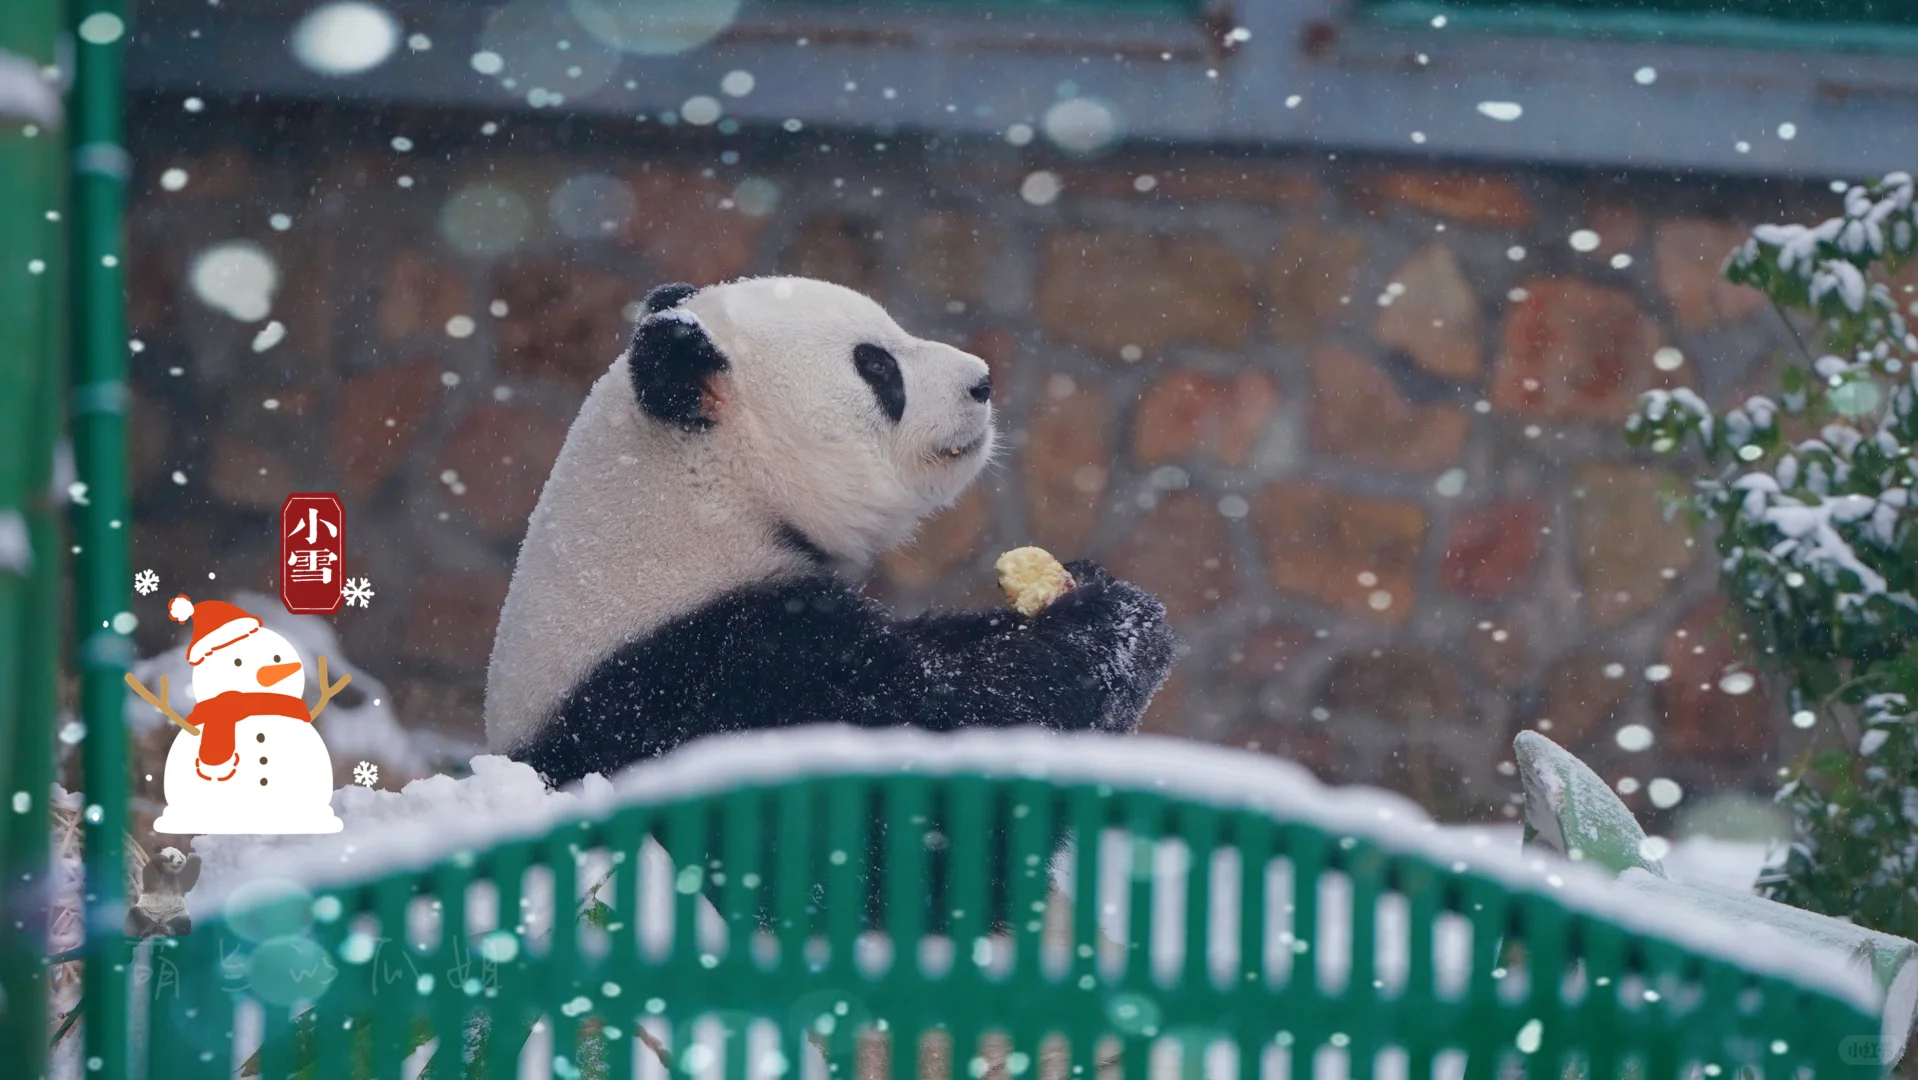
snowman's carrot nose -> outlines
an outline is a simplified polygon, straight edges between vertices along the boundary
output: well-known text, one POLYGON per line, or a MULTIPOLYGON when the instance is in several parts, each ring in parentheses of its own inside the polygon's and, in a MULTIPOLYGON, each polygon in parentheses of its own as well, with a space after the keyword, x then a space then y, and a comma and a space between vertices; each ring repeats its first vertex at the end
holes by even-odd
POLYGON ((281 681, 301 668, 301 664, 297 662, 290 662, 281 664, 267 665, 260 668, 257 673, 257 678, 260 685, 265 686, 271 686, 281 681))

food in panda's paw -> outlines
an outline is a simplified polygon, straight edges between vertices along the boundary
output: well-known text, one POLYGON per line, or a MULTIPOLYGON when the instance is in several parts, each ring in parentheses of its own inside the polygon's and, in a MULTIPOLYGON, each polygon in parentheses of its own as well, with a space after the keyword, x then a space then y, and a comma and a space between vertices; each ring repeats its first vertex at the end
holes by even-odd
POLYGON ((1042 548, 1029 546, 1010 550, 1000 556, 995 565, 1000 585, 1011 605, 1027 618, 1034 617, 1076 585, 1072 576, 1056 558, 1042 548))

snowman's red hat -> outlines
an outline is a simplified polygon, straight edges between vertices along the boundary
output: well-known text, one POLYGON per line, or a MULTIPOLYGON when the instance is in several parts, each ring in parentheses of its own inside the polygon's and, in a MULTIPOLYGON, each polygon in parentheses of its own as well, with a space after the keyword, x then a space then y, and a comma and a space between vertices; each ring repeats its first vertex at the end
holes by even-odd
POLYGON ((205 601, 196 604, 183 594, 175 597, 168 605, 168 614, 174 621, 184 623, 193 619, 193 635, 186 655, 190 665, 197 665, 215 650, 251 635, 261 628, 260 620, 232 604, 219 601, 205 601))

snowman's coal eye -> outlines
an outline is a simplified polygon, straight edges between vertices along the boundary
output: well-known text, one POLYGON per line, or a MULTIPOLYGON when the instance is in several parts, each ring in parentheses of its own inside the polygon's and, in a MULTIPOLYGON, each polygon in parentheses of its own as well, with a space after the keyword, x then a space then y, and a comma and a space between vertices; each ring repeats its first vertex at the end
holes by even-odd
POLYGON ((243 666, 243 660, 237 657, 234 662, 235 666, 243 666))
POLYGON ((272 659, 274 663, 279 663, 281 659, 280 654, 275 654, 272 659))

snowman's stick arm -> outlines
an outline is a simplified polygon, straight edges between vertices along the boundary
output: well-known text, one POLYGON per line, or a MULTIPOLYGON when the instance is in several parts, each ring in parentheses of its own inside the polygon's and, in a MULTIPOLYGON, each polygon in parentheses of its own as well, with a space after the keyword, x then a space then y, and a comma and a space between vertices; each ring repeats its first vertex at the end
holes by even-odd
POLYGON ((327 658, 322 655, 317 658, 317 669, 320 691, 318 700, 310 710, 310 719, 316 720, 333 696, 348 684, 352 677, 350 673, 342 676, 337 683, 327 684, 327 658))
POLYGON ((173 710, 168 703, 169 686, 167 675, 160 676, 160 691, 157 696, 146 688, 133 673, 129 672, 125 675, 125 681, 134 692, 189 734, 199 736, 200 729, 190 724, 173 710))

